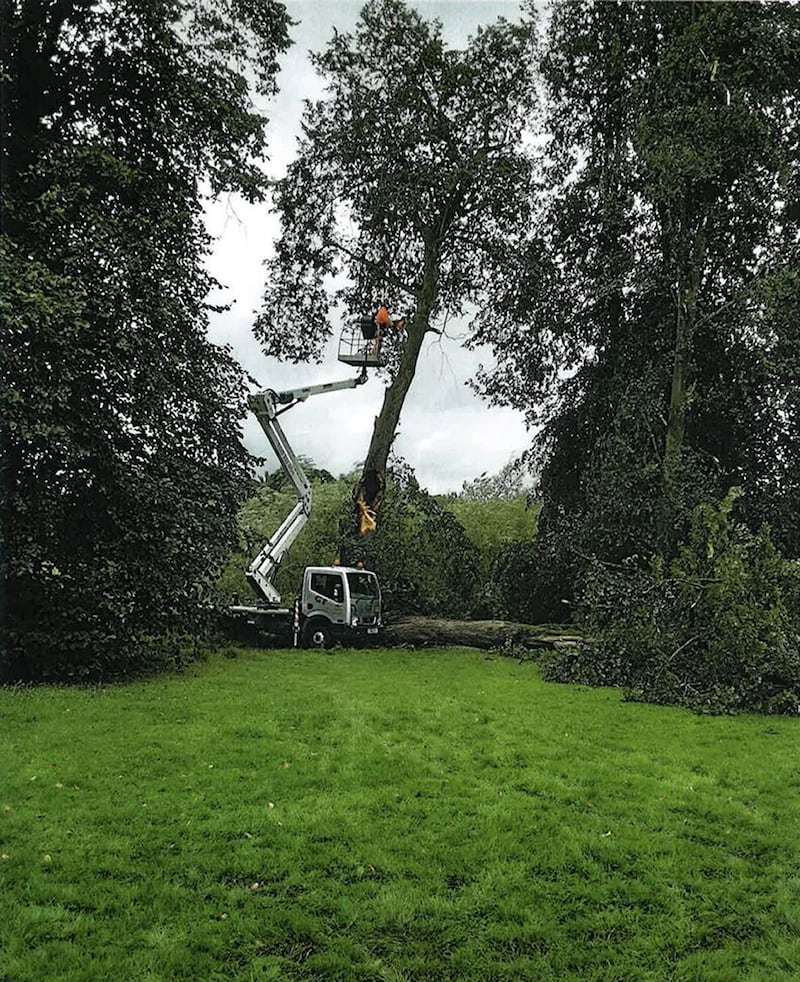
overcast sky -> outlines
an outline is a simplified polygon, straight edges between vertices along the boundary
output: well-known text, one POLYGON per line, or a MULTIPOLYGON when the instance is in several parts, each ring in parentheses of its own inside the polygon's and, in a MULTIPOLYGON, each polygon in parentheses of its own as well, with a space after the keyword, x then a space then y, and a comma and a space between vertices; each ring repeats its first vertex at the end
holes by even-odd
MULTIPOLYGON (((422 485, 435 493, 460 489, 463 482, 486 472, 493 473, 531 444, 519 412, 489 407, 465 384, 480 363, 491 364, 491 352, 466 353, 456 340, 431 336, 423 348, 416 376, 405 403, 394 449, 413 466, 422 485)), ((335 338, 322 365, 290 365, 264 356, 251 332, 255 309, 259 308, 264 278, 263 260, 270 254, 279 225, 265 205, 251 206, 232 196, 216 203, 207 212, 208 228, 218 240, 209 267, 225 289, 213 299, 234 303, 230 312, 212 316, 211 337, 216 343, 230 343, 238 359, 263 388, 282 389, 345 378, 356 371, 336 360, 335 338)), ((308 61, 308 50, 322 50, 335 27, 343 32, 354 28, 362 0, 285 0, 291 18, 298 22, 291 30, 294 45, 282 59, 278 97, 265 108, 269 118, 269 175, 280 178, 294 155, 303 99, 320 97, 323 90, 308 61)), ((382 403, 383 382, 374 377, 361 388, 314 397, 293 409, 281 422, 296 453, 306 455, 335 475, 350 471, 366 454, 374 419, 382 403)), ((520 10, 516 0, 417 0, 410 4, 428 17, 440 18, 446 42, 460 48, 480 24, 492 22, 500 15, 513 20, 520 10)), ((271 471, 278 464, 256 419, 248 417, 243 435, 248 449, 266 458, 271 471)), ((450 320, 447 333, 455 338, 460 333, 458 324, 450 320)))

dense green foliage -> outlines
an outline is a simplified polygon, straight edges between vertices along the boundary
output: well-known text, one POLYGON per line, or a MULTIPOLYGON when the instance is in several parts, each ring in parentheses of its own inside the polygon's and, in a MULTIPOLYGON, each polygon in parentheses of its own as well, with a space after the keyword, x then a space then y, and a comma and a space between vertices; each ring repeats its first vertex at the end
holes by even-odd
POLYGON ((2 92, 2 287, 0 301, 2 460, 2 678, 94 677, 140 666, 156 637, 173 628, 196 601, 196 586, 230 549, 236 512, 246 485, 249 457, 238 439, 246 379, 229 352, 208 342, 206 297, 213 283, 203 263, 210 244, 201 215, 206 195, 233 189, 254 200, 263 192, 264 118, 252 109, 251 92, 272 93, 277 53, 287 45, 285 9, 273 1, 196 4, 178 0, 112 3, 77 0, 3 0, 0 69, 2 92))
POLYGON ((712 719, 664 708, 619 702, 617 691, 542 684, 535 666, 463 651, 381 652, 339 651, 331 657, 307 652, 242 652, 151 683, 82 690, 43 687, 0 691, 5 753, 0 819, 3 972, 16 982, 106 982, 282 979, 543 982, 633 980, 637 982, 789 982, 800 975, 797 721, 746 716, 712 719))
POLYGON ((374 569, 379 577, 389 613, 412 613, 465 617, 470 614, 478 581, 478 550, 452 512, 419 486, 412 469, 396 459, 389 470, 390 480, 382 510, 380 533, 361 541, 361 555, 367 568, 374 569))
MULTIPOLYGON (((352 557, 378 573, 388 614, 409 613, 455 617, 495 617, 507 615, 504 597, 496 582, 510 549, 535 537, 537 504, 528 500, 526 494, 513 493, 507 498, 459 496, 433 496, 419 486, 412 469, 399 460, 393 461, 384 504, 380 534, 360 541, 358 554, 352 557)), ((306 565, 330 565, 338 555, 340 522, 347 524, 355 475, 334 481, 324 479, 325 472, 306 460, 306 473, 320 475, 314 481, 314 506, 310 520, 278 570, 276 585, 288 605, 294 599, 306 565)), ((250 589, 243 574, 249 560, 271 536, 296 502, 293 494, 272 490, 280 481, 280 471, 253 486, 254 493, 239 512, 240 549, 229 558, 215 587, 215 598, 223 604, 235 594, 249 603, 250 589)))
POLYGON ((630 697, 665 703, 682 703, 702 712, 729 712, 746 709, 767 713, 800 713, 800 564, 782 559, 764 528, 754 536, 730 517, 736 495, 729 495, 721 506, 701 505, 695 510, 689 541, 669 564, 659 554, 643 570, 634 563, 609 567, 595 560, 587 573, 581 611, 587 632, 595 640, 556 660, 549 668, 549 678, 628 687, 630 697))
MULTIPOLYGON (((763 522, 782 555, 800 557, 797 515, 800 511, 799 411, 800 193, 800 9, 795 4, 755 3, 670 4, 581 2, 554 8, 541 60, 549 139, 540 175, 539 208, 515 275, 500 283, 493 317, 480 320, 477 338, 494 344, 499 368, 480 382, 492 399, 516 406, 543 428, 536 439, 542 468, 540 532, 534 549, 517 549, 508 569, 532 586, 516 605, 517 616, 536 621, 568 617, 578 607, 595 631, 603 621, 604 604, 633 613, 632 592, 645 587, 654 564, 703 567, 695 516, 720 506, 731 486, 744 490, 737 510, 756 553, 763 522), (631 577, 598 573, 624 564, 631 577)), ((770 632, 770 589, 740 584, 716 596, 715 617, 730 624, 741 614, 741 595, 754 607, 747 616, 752 664, 736 672, 720 664, 720 677, 740 687, 730 703, 765 708, 753 667, 772 657, 784 665, 781 645, 770 632)), ((616 658, 650 661, 648 644, 625 640, 621 615, 607 644, 621 646, 616 658)), ((679 604, 652 616, 684 641, 692 636, 679 604)), ((708 650, 709 672, 699 689, 710 691, 713 660, 724 661, 722 642, 708 650)), ((742 648, 728 630, 732 659, 742 648)))
POLYGON ((331 308, 338 301, 353 315, 369 314, 383 301, 399 312, 419 304, 429 265, 436 269, 424 322, 416 325, 424 334, 429 317, 479 301, 510 248, 524 211, 531 164, 521 145, 521 133, 530 120, 534 97, 530 27, 501 22, 482 28, 462 52, 445 46, 439 21, 429 21, 400 0, 370 0, 363 8, 354 34, 336 33, 325 51, 312 55, 312 62, 327 90, 324 98, 306 107, 298 153, 276 190, 276 205, 283 225, 275 256, 267 265, 265 304, 255 328, 268 353, 300 361, 319 356, 332 333, 331 308), (327 274, 347 273, 347 280, 334 292, 327 274))
POLYGON ((464 484, 460 494, 449 496, 443 503, 455 516, 479 551, 479 578, 471 613, 474 617, 526 621, 526 616, 519 616, 530 595, 533 584, 520 574, 519 559, 529 553, 536 537, 540 502, 534 498, 528 479, 527 466, 523 460, 516 460, 506 465, 496 474, 482 476, 464 484))
POLYGON ((742 507, 753 532, 767 520, 779 545, 791 555, 800 554, 795 515, 800 505, 797 398, 798 221, 798 96, 800 17, 796 5, 574 3, 554 9, 542 63, 550 133, 540 212, 518 274, 501 285, 497 308, 479 336, 495 344, 500 369, 483 381, 491 397, 517 406, 545 428, 537 441, 546 464, 541 478, 543 563, 573 598, 584 553, 610 561, 674 548, 687 532, 693 507, 740 484, 744 490, 742 507))

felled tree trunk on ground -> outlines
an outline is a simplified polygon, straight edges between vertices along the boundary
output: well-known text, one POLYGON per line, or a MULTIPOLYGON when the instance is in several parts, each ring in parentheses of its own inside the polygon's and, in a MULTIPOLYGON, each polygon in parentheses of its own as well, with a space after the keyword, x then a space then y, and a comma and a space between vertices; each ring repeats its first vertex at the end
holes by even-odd
POLYGON ((384 631, 384 641, 387 645, 442 646, 468 646, 486 650, 500 648, 508 644, 518 646, 533 651, 539 649, 553 649, 563 646, 574 645, 582 640, 581 636, 570 631, 562 632, 547 625, 531 625, 505 621, 464 621, 412 616, 397 618, 384 631))

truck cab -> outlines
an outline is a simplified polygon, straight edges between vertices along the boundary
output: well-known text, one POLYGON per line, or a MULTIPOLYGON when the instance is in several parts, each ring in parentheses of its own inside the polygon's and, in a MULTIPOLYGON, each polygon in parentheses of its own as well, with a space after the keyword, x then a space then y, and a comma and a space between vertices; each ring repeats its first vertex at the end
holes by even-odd
POLYGON ((304 647, 328 648, 337 642, 356 644, 378 634, 381 627, 381 594, 377 576, 372 572, 360 568, 337 566, 305 568, 299 602, 299 619, 302 626, 301 634, 304 647))

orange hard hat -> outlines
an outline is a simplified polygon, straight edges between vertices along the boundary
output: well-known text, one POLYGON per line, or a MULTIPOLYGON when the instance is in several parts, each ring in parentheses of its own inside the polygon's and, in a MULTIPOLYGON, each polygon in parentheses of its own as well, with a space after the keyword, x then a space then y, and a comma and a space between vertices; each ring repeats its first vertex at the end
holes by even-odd
POLYGON ((379 309, 375 318, 376 323, 381 326, 386 326, 391 325, 392 321, 387 308, 382 305, 379 309))

